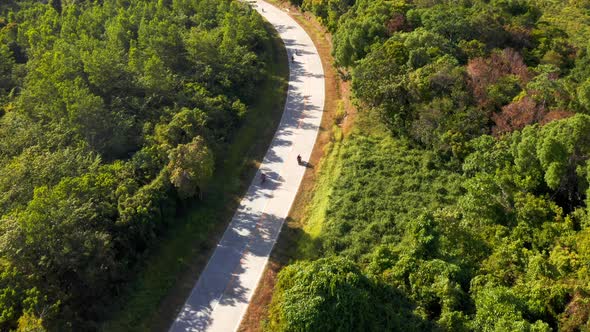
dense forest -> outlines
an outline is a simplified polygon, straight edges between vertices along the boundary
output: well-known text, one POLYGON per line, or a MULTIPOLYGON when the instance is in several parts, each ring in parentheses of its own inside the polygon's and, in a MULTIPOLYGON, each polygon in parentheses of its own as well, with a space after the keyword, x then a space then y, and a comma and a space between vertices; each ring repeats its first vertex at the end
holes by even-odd
POLYGON ((318 252, 285 267, 278 276, 266 328, 270 331, 584 331, 590 329, 590 218, 588 211, 590 184, 590 1, 500 0, 290 0, 315 15, 332 34, 334 59, 343 79, 350 80, 359 115, 358 128, 340 143, 337 175, 332 178, 325 215, 317 242, 318 252), (375 125, 362 127, 361 117, 375 125))
POLYGON ((247 113, 266 68, 267 55, 261 45, 270 38, 261 17, 246 5, 230 0, 47 0, 2 0, 0 7, 0 330, 39 331, 95 330, 113 298, 133 275, 134 269, 166 230, 182 206, 197 203, 206 192, 207 184, 233 133, 247 113))

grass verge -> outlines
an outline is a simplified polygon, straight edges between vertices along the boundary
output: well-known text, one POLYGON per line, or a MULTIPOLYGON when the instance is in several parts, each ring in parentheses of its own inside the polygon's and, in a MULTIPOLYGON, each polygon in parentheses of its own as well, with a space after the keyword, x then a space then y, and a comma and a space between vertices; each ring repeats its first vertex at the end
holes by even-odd
POLYGON ((300 222, 302 231, 306 236, 299 236, 294 243, 295 250, 293 259, 316 259, 318 255, 318 242, 321 232, 333 186, 333 181, 339 177, 342 159, 340 157, 340 153, 342 144, 339 140, 330 145, 323 160, 312 195, 305 210, 305 214, 302 217, 300 222))
POLYGON ((146 264, 139 269, 138 276, 113 306, 110 319, 103 324, 101 330, 110 332, 125 331, 166 331, 185 300, 238 205, 268 147, 280 120, 284 108, 289 72, 287 55, 281 39, 271 26, 267 24, 267 29, 272 37, 265 46, 267 53, 272 56, 268 61, 268 76, 259 89, 259 97, 244 120, 227 150, 221 158, 222 162, 211 181, 211 185, 203 202, 190 207, 184 215, 172 223, 172 227, 146 260, 146 264))

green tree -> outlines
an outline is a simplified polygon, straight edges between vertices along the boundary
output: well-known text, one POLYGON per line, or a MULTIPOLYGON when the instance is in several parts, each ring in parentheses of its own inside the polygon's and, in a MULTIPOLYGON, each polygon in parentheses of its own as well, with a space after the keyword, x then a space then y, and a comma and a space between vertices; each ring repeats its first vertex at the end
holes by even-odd
POLYGON ((548 324, 540 320, 531 323, 523 318, 523 305, 519 298, 513 294, 511 290, 505 287, 500 287, 486 284, 483 288, 477 290, 474 295, 476 308, 477 312, 471 328, 483 331, 539 331, 547 332, 552 330, 548 324))
POLYGON ((366 331, 377 331, 403 329, 409 331, 425 328, 417 318, 411 315, 409 304, 402 295, 377 283, 363 275, 358 267, 350 261, 342 258, 325 258, 312 262, 300 262, 289 266, 280 272, 271 308, 269 329, 275 331, 306 331, 310 330, 343 331, 361 330, 366 331))
POLYGON ((26 313, 19 318, 17 332, 44 332, 47 330, 43 326, 43 318, 38 318, 31 314, 26 313))
POLYGON ((197 136, 189 143, 179 145, 170 152, 168 168, 170 172, 170 180, 178 190, 179 195, 183 198, 188 198, 197 195, 201 196, 206 185, 213 173, 214 167, 214 162, 212 154, 202 138, 197 136))
POLYGON ((588 79, 579 86, 577 90, 577 96, 579 100, 579 101, 585 109, 589 112, 590 112, 590 79, 588 79))

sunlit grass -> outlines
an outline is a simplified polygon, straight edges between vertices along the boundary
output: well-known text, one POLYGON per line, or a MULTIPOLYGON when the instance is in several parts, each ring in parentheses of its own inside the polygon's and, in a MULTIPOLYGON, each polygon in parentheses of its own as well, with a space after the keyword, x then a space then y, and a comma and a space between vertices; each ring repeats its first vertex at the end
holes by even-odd
POLYGON ((298 239, 297 244, 296 259, 313 259, 319 254, 315 244, 321 233, 333 186, 333 182, 339 176, 341 161, 340 154, 341 142, 333 142, 329 148, 329 152, 323 160, 320 166, 319 175, 314 189, 314 193, 310 203, 306 209, 306 213, 302 220, 303 230, 308 236, 303 236, 298 239))

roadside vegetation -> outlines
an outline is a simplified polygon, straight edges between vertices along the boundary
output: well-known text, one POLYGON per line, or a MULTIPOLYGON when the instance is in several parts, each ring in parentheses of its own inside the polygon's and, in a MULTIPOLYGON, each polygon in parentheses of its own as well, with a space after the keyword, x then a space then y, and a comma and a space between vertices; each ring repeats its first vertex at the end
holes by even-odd
POLYGON ((260 96, 253 102, 239 127, 235 131, 210 181, 203 201, 186 207, 176 218, 175 224, 168 228, 150 254, 149 258, 141 263, 138 275, 129 283, 112 308, 111 317, 101 326, 101 330, 110 332, 151 331, 167 330, 192 289, 197 277, 209 258, 211 250, 215 248, 218 240, 238 206, 242 196, 255 173, 277 128, 284 109, 289 73, 287 53, 282 41, 272 26, 268 24, 267 29, 272 37, 264 42, 264 54, 269 57, 265 62, 265 76, 259 85, 256 93, 260 96))
POLYGON ((350 80, 359 115, 351 134, 336 142, 323 163, 316 189, 304 219, 305 225, 290 263, 279 274, 265 328, 269 331, 391 331, 577 331, 587 329, 590 316, 589 234, 590 224, 587 208, 589 190, 590 108, 588 95, 590 84, 590 47, 586 37, 589 2, 501 1, 426 1, 306 0, 294 3, 317 16, 332 33, 335 62, 343 78, 350 80))
POLYGON ((0 330, 42 331, 97 330, 104 319, 112 314, 114 299, 129 298, 130 288, 142 294, 128 305, 140 305, 124 317, 123 327, 141 323, 142 315, 150 315, 173 284, 175 273, 182 273, 197 251, 206 251, 206 242, 216 222, 225 222, 226 208, 243 189, 243 174, 251 174, 251 161, 267 146, 263 139, 272 135, 284 89, 285 66, 261 17, 246 5, 231 0, 117 1, 48 1, 11 0, 0 3, 0 330), (183 244, 173 241, 171 235, 183 233, 183 244), (272 100, 261 101, 261 93, 272 100))

